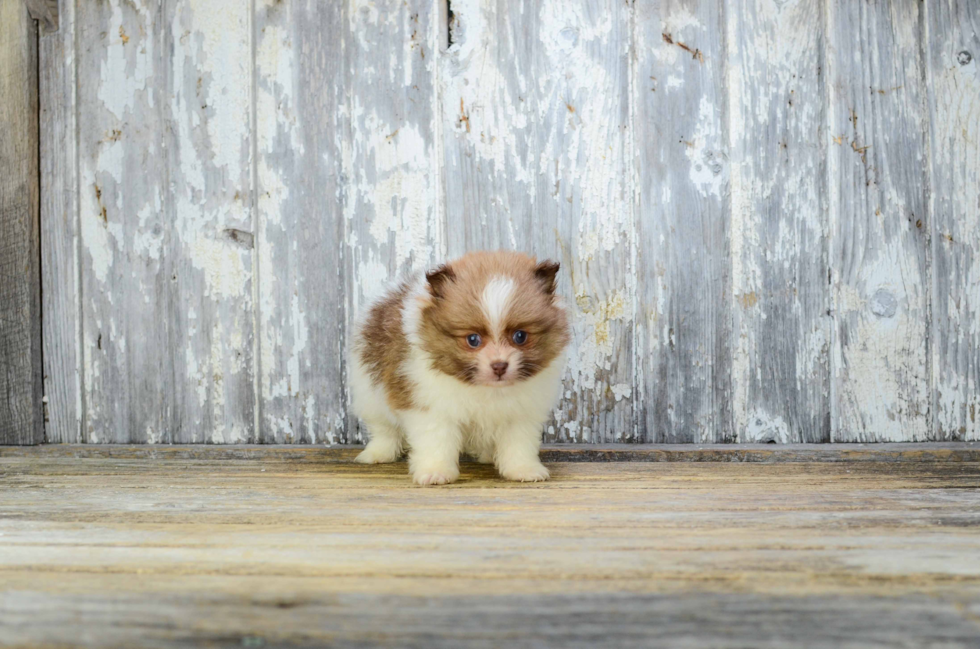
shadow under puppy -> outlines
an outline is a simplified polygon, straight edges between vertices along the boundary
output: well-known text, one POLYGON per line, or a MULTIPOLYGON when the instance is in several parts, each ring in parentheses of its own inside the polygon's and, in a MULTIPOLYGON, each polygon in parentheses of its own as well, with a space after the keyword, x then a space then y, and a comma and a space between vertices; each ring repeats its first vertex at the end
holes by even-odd
POLYGON ((538 458, 542 428, 559 396, 569 330, 566 314, 555 292, 558 262, 539 262, 524 254, 504 251, 471 253, 426 274, 406 281, 374 303, 356 330, 351 364, 352 409, 368 426, 369 442, 356 461, 364 463, 393 462, 401 456, 407 445, 411 477, 420 485, 446 484, 457 480, 461 451, 484 463, 493 463, 504 478, 517 481, 546 481, 550 474, 538 458))

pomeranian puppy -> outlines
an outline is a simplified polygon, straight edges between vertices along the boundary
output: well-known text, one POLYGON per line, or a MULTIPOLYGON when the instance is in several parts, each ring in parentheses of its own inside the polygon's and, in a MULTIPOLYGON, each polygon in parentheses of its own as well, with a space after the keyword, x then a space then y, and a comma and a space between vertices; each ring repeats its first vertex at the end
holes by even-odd
POLYGON ((411 477, 419 485, 449 484, 457 479, 461 451, 484 463, 493 463, 504 478, 517 481, 544 481, 550 475, 539 459, 542 428, 559 396, 565 348, 569 340, 567 316, 555 292, 559 264, 512 252, 476 252, 400 284, 372 305, 356 331, 350 367, 353 410, 368 426, 369 442, 355 460, 362 463, 395 462, 407 447, 411 477))

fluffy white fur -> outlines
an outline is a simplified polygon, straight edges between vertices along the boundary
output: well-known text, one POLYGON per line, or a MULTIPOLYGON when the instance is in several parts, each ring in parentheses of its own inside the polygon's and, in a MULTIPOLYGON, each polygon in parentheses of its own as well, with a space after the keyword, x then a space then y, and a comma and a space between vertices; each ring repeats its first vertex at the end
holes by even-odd
MULTIPOLYGON (((412 449, 409 469, 417 485, 433 485, 453 482, 459 476, 458 457, 462 451, 483 463, 494 463, 502 477, 517 481, 540 481, 549 479, 549 473, 538 458, 542 428, 559 396, 564 356, 559 356, 547 367, 529 379, 499 387, 467 384, 431 368, 431 360, 422 348, 418 330, 422 307, 426 298, 424 280, 418 279, 402 304, 403 329, 411 348, 403 372, 415 385, 414 397, 417 407, 407 411, 394 411, 387 406, 383 386, 376 384, 364 365, 356 358, 350 358, 353 411, 368 425, 371 440, 356 461, 364 463, 392 462, 400 457, 407 443, 412 449)), ((486 306, 494 311, 503 312, 512 289, 503 282, 491 283, 484 294, 486 306)))

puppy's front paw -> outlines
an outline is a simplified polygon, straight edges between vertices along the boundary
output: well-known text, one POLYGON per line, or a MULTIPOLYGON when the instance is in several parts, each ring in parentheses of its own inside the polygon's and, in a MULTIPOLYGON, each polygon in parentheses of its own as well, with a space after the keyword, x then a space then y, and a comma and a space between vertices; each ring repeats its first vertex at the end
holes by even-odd
POLYGON ((546 481, 550 478, 550 474, 547 468, 539 462, 530 462, 525 464, 509 465, 504 465, 499 468, 499 472, 505 479, 513 481, 528 482, 546 481))
POLYGON ((415 483, 422 486, 437 485, 442 485, 454 482, 459 477, 459 472, 457 468, 449 467, 440 468, 436 467, 431 467, 418 470, 413 472, 412 476, 415 483))

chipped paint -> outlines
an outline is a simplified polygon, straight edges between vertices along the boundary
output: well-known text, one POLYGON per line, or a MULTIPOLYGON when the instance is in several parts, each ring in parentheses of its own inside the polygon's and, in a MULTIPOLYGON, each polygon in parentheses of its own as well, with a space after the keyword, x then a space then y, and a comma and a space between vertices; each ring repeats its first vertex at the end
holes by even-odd
POLYGON ((138 97, 142 95, 152 109, 153 94, 150 90, 153 76, 152 61, 156 55, 154 39, 145 37, 152 21, 150 8, 142 3, 130 3, 127 8, 136 11, 135 30, 140 36, 135 36, 131 45, 124 33, 122 2, 111 0, 108 5, 111 10, 108 30, 102 34, 104 46, 99 82, 97 86, 97 97, 102 106, 121 122, 125 120, 126 114, 133 111, 137 106, 138 97), (125 79, 127 83, 119 83, 125 79))
POLYGON ((761 410, 756 410, 749 413, 746 426, 740 432, 738 439, 739 443, 767 443, 772 442, 785 444, 799 442, 790 430, 788 424, 779 415, 773 416, 761 410))

